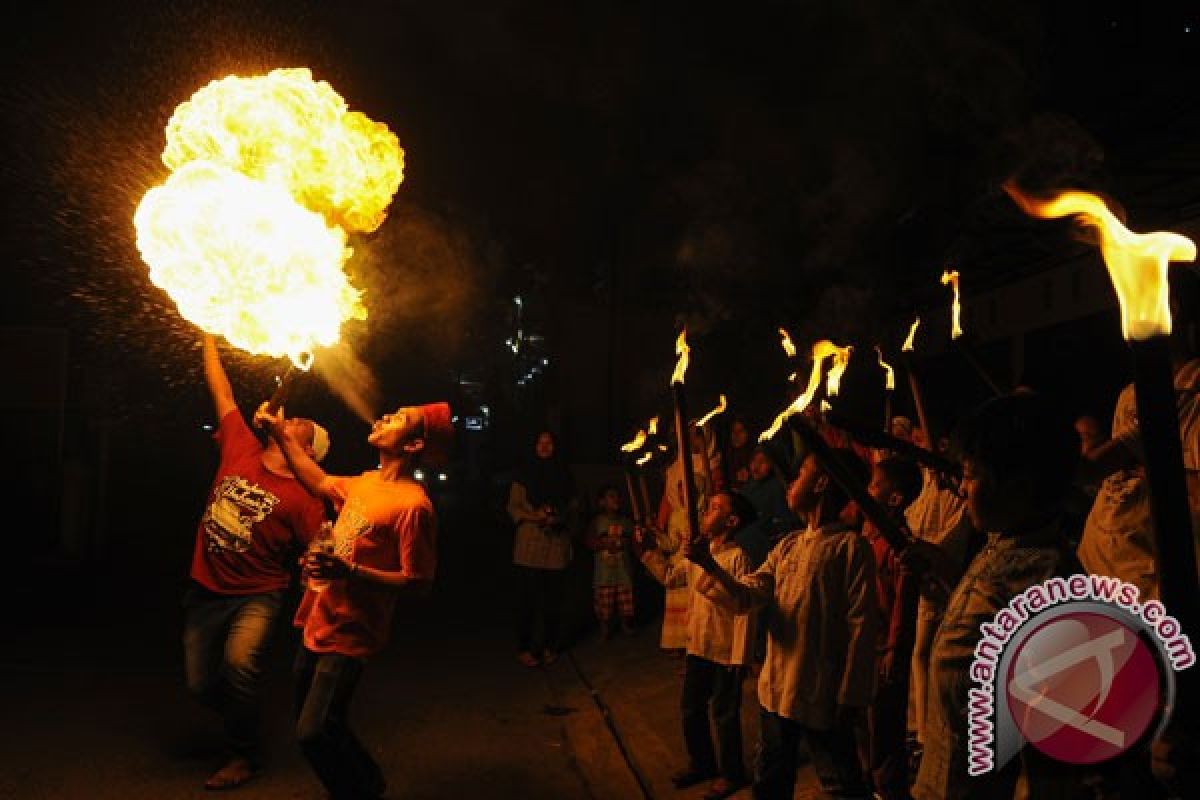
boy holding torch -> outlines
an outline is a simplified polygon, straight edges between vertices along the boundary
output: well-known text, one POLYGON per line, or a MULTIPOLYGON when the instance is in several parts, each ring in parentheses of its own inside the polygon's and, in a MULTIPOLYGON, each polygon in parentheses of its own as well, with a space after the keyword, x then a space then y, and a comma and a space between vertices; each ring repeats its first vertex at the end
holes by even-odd
MULTIPOLYGON (((823 791, 837 797, 868 796, 855 746, 854 723, 871 700, 875 674, 877 620, 874 560, 868 542, 839 518, 849 498, 822 468, 816 455, 808 454, 788 491, 789 506, 807 523, 807 529, 791 533, 776 546, 758 570, 741 578, 731 573, 705 548, 690 548, 689 557, 708 574, 697 580, 697 590, 737 613, 766 607, 767 651, 758 684, 761 728, 753 796, 761 800, 792 800, 798 767, 797 747, 805 738, 823 791)), ((867 466, 848 449, 835 449, 832 454, 865 485, 868 477, 867 466)))
MULTIPOLYGON (((716 777, 704 799, 724 800, 746 784, 740 718, 742 682, 753 655, 754 635, 754 615, 746 609, 734 610, 712 597, 719 589, 710 585, 707 591, 696 585, 702 570, 694 563, 684 559, 672 560, 654 547, 654 536, 639 528, 636 534, 639 546, 647 547, 641 558, 648 571, 667 588, 690 588, 687 649, 681 702, 684 739, 689 765, 671 778, 676 787, 682 789, 716 777), (714 752, 710 731, 709 704, 717 733, 717 748, 714 752)), ((701 523, 700 533, 704 541, 694 543, 736 580, 750 571, 749 557, 735 541, 736 534, 755 519, 756 514, 750 502, 738 492, 725 490, 711 497, 701 523)))
POLYGON ((427 494, 411 476, 418 464, 437 468, 447 462, 453 437, 450 407, 444 403, 399 408, 375 422, 366 440, 379 451, 380 468, 351 477, 329 476, 310 458, 293 435, 282 411, 272 415, 263 404, 254 418, 278 443, 297 477, 313 495, 328 500, 339 513, 333 531, 334 553, 310 552, 304 560, 304 576, 329 583, 321 592, 309 587, 294 620, 303 633, 297 660, 297 735, 304 755, 333 798, 382 796, 386 784, 380 769, 347 725, 349 705, 367 659, 385 646, 397 593, 425 593, 431 586, 436 564, 436 516, 427 494))

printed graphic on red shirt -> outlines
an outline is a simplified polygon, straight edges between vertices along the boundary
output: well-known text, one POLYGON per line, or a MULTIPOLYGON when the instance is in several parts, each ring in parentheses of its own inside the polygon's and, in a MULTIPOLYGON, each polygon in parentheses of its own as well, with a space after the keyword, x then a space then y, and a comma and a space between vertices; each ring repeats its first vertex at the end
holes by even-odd
POLYGON ((280 500, 276 495, 236 475, 227 475, 215 487, 211 501, 203 516, 202 523, 206 533, 206 547, 211 552, 230 551, 240 553, 248 551, 253 543, 253 525, 263 521, 273 510, 280 500))

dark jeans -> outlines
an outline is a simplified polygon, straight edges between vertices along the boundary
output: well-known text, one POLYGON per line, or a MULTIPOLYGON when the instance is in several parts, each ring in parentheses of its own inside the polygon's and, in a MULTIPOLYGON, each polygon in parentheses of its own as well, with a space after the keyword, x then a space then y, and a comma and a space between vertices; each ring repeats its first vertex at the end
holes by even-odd
POLYGON ((870 793, 865 786, 856 751, 853 731, 836 729, 821 732, 760 708, 761 731, 756 760, 753 796, 758 800, 791 800, 794 794, 797 771, 797 749, 802 738, 806 741, 822 791, 831 798, 870 798, 870 793))
POLYGON ((745 668, 724 666, 700 657, 688 655, 686 659, 681 701, 683 733, 691 769, 703 773, 719 772, 722 777, 734 783, 744 783, 746 775, 743 754, 740 713, 742 690, 745 668), (715 754, 710 730, 709 709, 711 701, 712 721, 716 727, 718 749, 715 754))
POLYGON ((281 609, 283 592, 279 591, 256 595, 222 595, 214 593, 194 583, 186 592, 184 598, 185 625, 183 635, 186 680, 189 691, 201 702, 221 714, 228 745, 234 753, 256 763, 259 758, 258 726, 259 722, 259 694, 263 662, 272 626, 281 609))
POLYGON ((519 652, 535 652, 540 649, 556 651, 560 648, 560 621, 564 597, 565 569, 543 569, 515 565, 516 626, 519 652), (540 616, 542 623, 542 648, 536 648, 535 643, 535 629, 540 616))
POLYGON ((304 756, 333 800, 356 800, 379 797, 385 789, 385 781, 381 770, 350 729, 348 722, 349 707, 363 669, 363 662, 359 659, 337 654, 317 654, 300 645, 295 663, 297 724, 296 734, 304 756))
POLYGON ((895 671, 888 682, 878 678, 871 706, 868 710, 867 724, 869 733, 869 763, 875 790, 884 800, 906 800, 910 797, 908 779, 908 764, 906 744, 909 679, 909 669, 900 668, 895 671))

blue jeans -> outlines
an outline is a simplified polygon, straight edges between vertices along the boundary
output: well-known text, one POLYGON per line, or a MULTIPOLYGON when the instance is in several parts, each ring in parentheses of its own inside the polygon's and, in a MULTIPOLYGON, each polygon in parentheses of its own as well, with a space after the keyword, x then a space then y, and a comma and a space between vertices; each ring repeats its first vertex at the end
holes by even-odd
POLYGON ((363 660, 335 653, 321 654, 315 653, 300 645, 295 663, 296 685, 297 737, 304 756, 333 800, 360 800, 364 798, 377 798, 383 794, 386 785, 382 771, 348 726, 349 707, 363 670, 363 660))
POLYGON ((193 583, 184 595, 185 625, 183 635, 186 680, 189 691, 201 702, 221 715, 228 747, 236 754, 257 764, 259 756, 258 728, 259 718, 259 695, 263 663, 272 626, 282 607, 282 590, 256 595, 220 595, 193 583))

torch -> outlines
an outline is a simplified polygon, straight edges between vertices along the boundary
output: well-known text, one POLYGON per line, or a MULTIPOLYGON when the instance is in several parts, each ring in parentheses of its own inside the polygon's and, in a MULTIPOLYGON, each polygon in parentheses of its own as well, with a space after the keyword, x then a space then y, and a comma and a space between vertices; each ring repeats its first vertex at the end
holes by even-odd
POLYGON ((884 370, 885 376, 885 393, 884 416, 884 424, 883 429, 885 433, 891 433, 892 405, 892 398, 895 387, 895 378, 893 369, 883 358, 882 351, 879 345, 875 345, 879 366, 884 370))
MULTIPOLYGON (((644 468, 638 472, 638 483, 647 520, 654 521, 654 513, 652 509, 644 468)), ((647 434, 648 442, 661 452, 667 448, 664 443, 653 444, 658 437, 658 430, 659 416, 654 416, 648 421, 647 434)), ((645 467, 655 458, 655 449, 649 449, 646 453, 636 461, 637 467, 645 467)))
POLYGON ((925 434, 930 450, 936 452, 936 444, 937 440, 929 418, 927 414, 919 379, 914 367, 910 353, 915 351, 915 336, 920 324, 920 318, 916 317, 910 329, 908 336, 901 350, 901 356, 908 378, 910 389, 920 425, 925 434))
MULTIPOLYGON (((639 509, 638 499, 634 487, 634 471, 628 462, 632 455, 627 455, 624 459, 625 463, 624 470, 625 480, 631 506, 631 510, 635 523, 641 524, 643 516, 639 509)), ((639 430, 633 439, 622 445, 620 449, 627 454, 632 454, 641 448, 645 443, 647 436, 645 430, 639 430)), ((647 506, 646 513, 650 513, 647 506)))
POLYGON ((977 358, 972 349, 963 338, 963 330, 961 326, 961 312, 959 274, 957 270, 944 270, 940 280, 943 285, 952 285, 953 295, 951 314, 951 340, 957 350, 997 397, 1004 395, 1005 393, 987 370, 977 358))
POLYGON ((825 418, 828 423, 844 431, 861 444, 868 447, 892 451, 915 461, 956 482, 961 480, 962 470, 961 466, 932 450, 921 447, 911 442, 886 433, 880 433, 871 426, 860 423, 834 411, 829 411, 825 418))
POLYGON ((696 546, 700 542, 697 502, 697 494, 692 467, 692 458, 684 382, 689 360, 690 348, 686 342, 686 327, 680 334, 676 343, 676 352, 679 357, 671 381, 671 387, 674 403, 676 436, 681 469, 689 532, 689 548, 696 546))
POLYGON ((792 403, 779 414, 768 429, 760 434, 759 441, 765 442, 772 438, 789 418, 795 414, 803 412, 813 401, 820 389, 824 361, 828 358, 834 359, 826 379, 826 393, 831 396, 838 393, 841 377, 848 365, 852 350, 852 346, 840 347, 828 340, 820 340, 813 344, 812 355, 812 366, 807 387, 792 403))
POLYGON ((706 477, 710 493, 714 489, 714 484, 711 461, 709 457, 709 450, 711 443, 707 427, 708 422, 727 408, 726 395, 720 394, 718 405, 711 410, 695 423, 696 428, 700 431, 704 445, 704 461, 706 477))
POLYGON ((1038 218, 1056 218, 1071 216, 1099 233, 1101 251, 1120 303, 1123 334, 1133 354, 1136 407, 1153 523, 1154 552, 1161 599, 1183 621, 1185 630, 1200 621, 1196 606, 1198 580, 1172 370, 1168 352, 1168 336, 1171 331, 1168 268, 1171 261, 1195 261, 1197 253, 1195 244, 1188 238, 1171 232, 1135 233, 1126 228, 1099 197, 1082 191, 1064 191, 1048 199, 1034 198, 1010 183, 1003 187, 1023 211, 1038 218))

